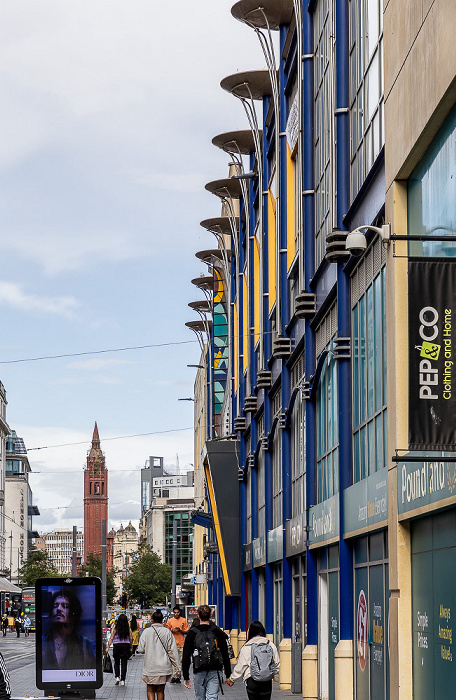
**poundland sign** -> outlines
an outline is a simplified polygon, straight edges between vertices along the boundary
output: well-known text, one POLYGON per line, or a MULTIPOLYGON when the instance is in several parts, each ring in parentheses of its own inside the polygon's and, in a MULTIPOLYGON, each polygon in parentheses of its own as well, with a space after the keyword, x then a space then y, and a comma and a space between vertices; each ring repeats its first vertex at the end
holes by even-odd
POLYGON ((456 502, 456 462, 445 462, 445 456, 431 462, 414 462, 398 463, 397 473, 398 483, 398 515, 410 514, 416 510, 424 512, 436 509, 456 502))

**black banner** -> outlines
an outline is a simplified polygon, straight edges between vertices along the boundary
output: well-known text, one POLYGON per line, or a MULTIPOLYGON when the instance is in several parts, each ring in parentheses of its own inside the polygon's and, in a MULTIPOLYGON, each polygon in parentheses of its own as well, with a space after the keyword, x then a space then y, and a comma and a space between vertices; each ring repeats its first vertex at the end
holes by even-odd
POLYGON ((408 268, 409 304, 409 449, 414 450, 456 450, 456 377, 455 367, 456 321, 456 260, 410 260, 408 268))

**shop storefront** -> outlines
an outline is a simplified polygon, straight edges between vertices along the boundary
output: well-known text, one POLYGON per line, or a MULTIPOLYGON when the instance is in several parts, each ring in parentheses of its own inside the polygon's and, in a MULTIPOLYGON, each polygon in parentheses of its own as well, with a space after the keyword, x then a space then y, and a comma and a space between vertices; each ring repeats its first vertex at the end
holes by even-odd
POLYGON ((400 521, 405 522, 410 519, 411 550, 413 691, 415 700, 435 700, 453 696, 456 683, 456 661, 453 643, 453 620, 456 613, 456 588, 454 583, 456 579, 456 463, 446 462, 443 456, 437 462, 420 461, 399 463, 397 475, 398 485, 398 512, 400 521))
POLYGON ((274 642, 278 647, 283 637, 283 572, 282 568, 283 550, 283 527, 280 526, 268 532, 268 541, 267 554, 268 564, 271 564, 273 569, 274 595, 273 599, 274 609, 274 642))
POLYGON ((388 516, 388 469, 383 468, 353 485, 344 492, 344 538, 352 538, 354 573, 354 619, 353 623, 354 635, 354 686, 356 700, 386 700, 389 696, 388 603, 389 599, 388 568, 388 541, 386 528, 388 516))

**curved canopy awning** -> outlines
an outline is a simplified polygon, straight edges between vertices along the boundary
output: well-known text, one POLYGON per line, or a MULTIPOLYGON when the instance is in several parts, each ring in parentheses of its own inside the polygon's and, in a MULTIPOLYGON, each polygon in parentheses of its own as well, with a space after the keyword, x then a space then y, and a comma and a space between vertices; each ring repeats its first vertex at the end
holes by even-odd
MULTIPOLYGON (((214 248, 216 249, 212 249, 200 251, 195 254, 196 257, 207 264, 212 264, 214 258, 215 258, 221 261, 223 258, 223 252, 218 248, 214 248)), ((226 250, 226 254, 229 260, 231 255, 230 250, 226 250)))
POLYGON ((212 312, 212 307, 210 303, 206 300, 204 299, 188 303, 188 306, 194 310, 205 313, 209 313, 212 312))
POLYGON ((210 182, 205 185, 205 189, 216 196, 223 197, 230 196, 237 199, 241 196, 241 184, 239 179, 227 178, 216 180, 210 182))
POLYGON ((253 0, 239 0, 231 9, 232 16, 240 21, 248 23, 260 29, 269 27, 272 31, 278 29, 281 25, 290 24, 293 12, 293 0, 253 0))
POLYGON ((272 95, 272 89, 269 71, 265 70, 253 70, 236 73, 226 77, 222 80, 220 84, 223 89, 238 97, 249 99, 251 97, 255 100, 261 100, 266 96, 272 95))
POLYGON ((191 282, 192 284, 201 289, 213 290, 214 281, 212 276, 200 275, 202 276, 192 279, 191 282))
MULTIPOLYGON (((252 132, 250 129, 245 130, 241 130, 226 132, 215 136, 212 140, 213 145, 223 150, 228 153, 239 153, 243 155, 249 155, 255 151, 255 144, 252 132)), ((262 130, 258 133, 262 138, 262 130)))
MULTIPOLYGON (((220 234, 231 235, 232 231, 230 217, 226 216, 221 217, 215 217, 201 221, 200 225, 208 231, 220 234)), ((238 230, 239 223, 239 219, 238 217, 235 218, 236 228, 238 230)))
POLYGON ((200 320, 193 320, 185 323, 185 326, 189 328, 194 331, 206 332, 207 328, 211 329, 213 323, 209 320, 204 321, 200 320))

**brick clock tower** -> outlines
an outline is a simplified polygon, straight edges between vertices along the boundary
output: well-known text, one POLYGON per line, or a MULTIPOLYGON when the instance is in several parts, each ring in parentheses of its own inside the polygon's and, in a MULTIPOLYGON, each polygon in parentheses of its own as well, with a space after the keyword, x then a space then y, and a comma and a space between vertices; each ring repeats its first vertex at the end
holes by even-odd
POLYGON ((84 560, 87 561, 87 557, 91 553, 101 556, 102 550, 102 521, 108 518, 108 475, 105 465, 105 458, 101 450, 97 424, 95 423, 91 448, 88 453, 87 464, 84 474, 84 560))

